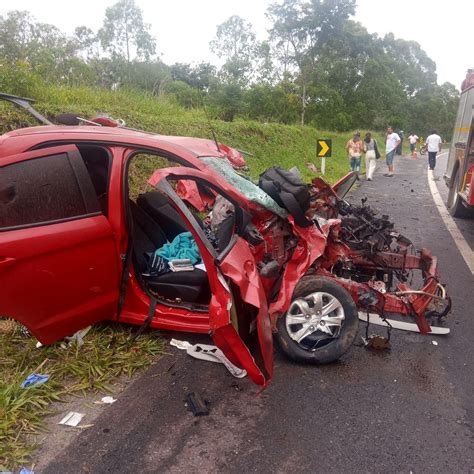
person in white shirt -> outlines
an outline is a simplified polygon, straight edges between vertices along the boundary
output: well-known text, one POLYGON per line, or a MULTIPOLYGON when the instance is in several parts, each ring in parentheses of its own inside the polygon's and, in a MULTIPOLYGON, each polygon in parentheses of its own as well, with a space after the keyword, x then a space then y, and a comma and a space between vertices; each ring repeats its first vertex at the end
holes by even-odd
POLYGON ((384 176, 393 177, 393 160, 397 147, 401 142, 399 135, 393 131, 393 127, 389 126, 387 129, 386 142, 386 163, 388 167, 388 173, 384 174, 384 176))
POLYGON ((427 147, 429 164, 429 169, 434 171, 436 164, 436 157, 438 152, 441 152, 442 138, 438 135, 437 131, 433 129, 430 135, 426 139, 425 143, 427 147))
POLYGON ((412 158, 416 158, 416 145, 419 138, 416 134, 412 133, 410 133, 409 137, 408 137, 410 145, 410 149, 412 158))

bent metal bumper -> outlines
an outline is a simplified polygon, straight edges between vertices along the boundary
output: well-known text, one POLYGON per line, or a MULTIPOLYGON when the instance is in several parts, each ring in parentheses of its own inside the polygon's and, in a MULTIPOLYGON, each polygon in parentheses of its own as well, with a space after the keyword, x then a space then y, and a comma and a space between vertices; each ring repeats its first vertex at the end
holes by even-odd
POLYGON ((427 320, 427 316, 434 315, 440 317, 446 315, 451 307, 451 301, 444 288, 438 281, 437 258, 426 249, 422 249, 419 255, 407 255, 404 268, 417 269, 422 271, 424 284, 421 288, 414 290, 404 283, 399 283, 397 291, 385 292, 384 285, 357 282, 352 280, 338 277, 323 269, 319 269, 318 273, 334 280, 350 292, 359 310, 378 314, 382 317, 391 314, 413 317, 421 334, 431 333, 431 328, 427 320), (441 311, 435 309, 441 306, 441 311))

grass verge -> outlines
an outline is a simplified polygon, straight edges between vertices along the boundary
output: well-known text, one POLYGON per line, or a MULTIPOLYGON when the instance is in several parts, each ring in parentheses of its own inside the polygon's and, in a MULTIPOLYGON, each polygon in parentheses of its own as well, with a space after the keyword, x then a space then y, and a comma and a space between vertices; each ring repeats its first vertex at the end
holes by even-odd
POLYGON ((131 344, 132 328, 115 324, 106 324, 94 326, 86 336, 82 346, 74 344, 63 349, 59 343, 48 347, 36 348, 36 340, 31 337, 25 337, 17 332, 13 334, 0 334, 0 365, 2 369, 2 377, 0 381, 0 471, 15 470, 29 462, 33 453, 37 446, 32 439, 41 432, 45 416, 52 413, 51 403, 72 394, 82 394, 90 390, 101 392, 109 392, 111 381, 121 375, 129 376, 153 363, 163 350, 163 342, 153 331, 145 334, 131 344), (24 389, 20 386, 24 379, 42 364, 40 373, 49 375, 49 380, 45 384, 24 389))

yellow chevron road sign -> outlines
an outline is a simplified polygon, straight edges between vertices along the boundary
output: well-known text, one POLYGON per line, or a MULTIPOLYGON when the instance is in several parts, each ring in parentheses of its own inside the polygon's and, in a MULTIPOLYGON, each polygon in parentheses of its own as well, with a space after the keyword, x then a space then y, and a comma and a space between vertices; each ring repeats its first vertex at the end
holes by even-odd
POLYGON ((332 147, 332 140, 330 139, 318 139, 317 142, 317 156, 320 157, 331 157, 332 147))

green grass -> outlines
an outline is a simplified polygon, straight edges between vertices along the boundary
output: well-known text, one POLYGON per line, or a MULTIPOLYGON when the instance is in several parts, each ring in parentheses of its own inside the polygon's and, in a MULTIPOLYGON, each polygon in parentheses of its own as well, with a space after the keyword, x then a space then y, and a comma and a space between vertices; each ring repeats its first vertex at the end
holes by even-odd
POLYGON ((80 347, 75 344, 63 349, 60 344, 39 348, 35 348, 36 340, 32 338, 26 338, 19 334, 0 334, 0 365, 2 369, 2 377, 0 381, 0 471, 13 470, 28 463, 36 446, 32 438, 41 431, 45 416, 51 413, 51 402, 63 400, 66 395, 79 394, 92 390, 103 393, 109 391, 111 382, 119 376, 124 374, 130 376, 138 370, 146 367, 158 358, 163 349, 163 343, 155 331, 146 333, 132 343, 130 337, 135 329, 114 324, 101 324, 91 329, 84 339, 84 344, 80 347), (40 365, 45 361, 39 372, 50 376, 48 382, 40 386, 22 389, 19 384, 40 365))

